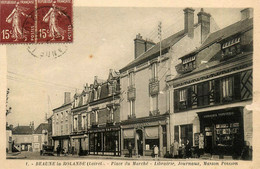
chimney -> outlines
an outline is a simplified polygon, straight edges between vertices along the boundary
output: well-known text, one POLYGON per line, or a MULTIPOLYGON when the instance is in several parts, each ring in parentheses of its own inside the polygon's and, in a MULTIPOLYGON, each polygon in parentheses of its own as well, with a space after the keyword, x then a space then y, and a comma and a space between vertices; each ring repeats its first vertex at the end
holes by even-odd
POLYGON ((198 23, 201 24, 201 43, 203 43, 207 36, 210 32, 210 19, 211 15, 208 13, 204 12, 203 8, 201 8, 201 11, 197 14, 198 18, 198 23))
POLYGON ((182 11, 184 11, 184 29, 185 33, 189 34, 188 35, 188 37, 193 38, 194 36, 194 9, 190 8, 186 8, 182 11))
POLYGON ((142 37, 140 33, 138 35, 137 33, 135 40, 134 38, 135 55, 135 59, 139 57, 140 55, 144 53, 146 48, 145 45, 146 47, 145 41, 142 37))
POLYGON ((32 130, 34 130, 34 122, 33 120, 31 124, 32 130))
POLYGON ((241 13, 241 20, 243 20, 248 19, 253 17, 253 9, 251 8, 246 8, 240 11, 241 13))
POLYGON ((139 56, 145 52, 153 46, 156 44, 151 40, 148 39, 144 40, 141 35, 140 32, 138 35, 137 33, 135 40, 134 38, 135 52, 135 59, 139 57, 139 56))
POLYGON ((71 102, 71 93, 69 92, 64 92, 64 104, 67 104, 71 102))

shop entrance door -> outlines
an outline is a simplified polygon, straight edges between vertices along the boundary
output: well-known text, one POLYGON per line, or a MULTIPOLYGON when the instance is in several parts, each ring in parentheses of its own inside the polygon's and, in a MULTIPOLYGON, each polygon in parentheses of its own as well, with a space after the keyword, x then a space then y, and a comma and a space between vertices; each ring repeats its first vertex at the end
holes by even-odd
POLYGON ((142 130, 138 130, 136 131, 137 137, 137 141, 138 155, 144 156, 143 155, 143 131, 142 130))
POLYGON ((212 126, 206 126, 204 132, 205 130, 205 153, 212 153, 213 141, 213 131, 212 126))

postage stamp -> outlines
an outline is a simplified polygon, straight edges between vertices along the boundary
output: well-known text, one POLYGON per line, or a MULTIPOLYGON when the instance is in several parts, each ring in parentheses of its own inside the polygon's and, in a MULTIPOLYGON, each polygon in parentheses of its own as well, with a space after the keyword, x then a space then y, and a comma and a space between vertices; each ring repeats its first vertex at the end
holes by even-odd
POLYGON ((72 0, 25 0, 21 1, 13 0, 4 0, 0 2, 0 30, 1 34, 0 39, 0 43, 6 44, 27 43, 51 43, 68 42, 72 42, 73 39, 72 0))

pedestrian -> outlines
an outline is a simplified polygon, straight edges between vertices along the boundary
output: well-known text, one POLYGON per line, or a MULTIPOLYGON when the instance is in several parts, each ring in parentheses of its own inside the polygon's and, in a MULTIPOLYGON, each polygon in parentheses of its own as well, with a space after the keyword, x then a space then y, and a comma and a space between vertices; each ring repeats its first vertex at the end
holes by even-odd
POLYGON ((58 145, 56 149, 57 151, 57 156, 60 156, 60 145, 58 145))
POLYGON ((128 146, 129 156, 130 159, 132 156, 132 146, 131 141, 128 146))
POLYGON ((187 140, 185 148, 186 154, 186 158, 191 158, 191 145, 188 139, 187 140))
POLYGON ((154 148, 154 152, 155 158, 158 158, 158 154, 159 150, 157 145, 155 145, 154 148))
POLYGON ((173 147, 173 157, 176 158, 178 157, 179 153, 178 154, 179 148, 179 144, 177 140, 174 140, 173 147))

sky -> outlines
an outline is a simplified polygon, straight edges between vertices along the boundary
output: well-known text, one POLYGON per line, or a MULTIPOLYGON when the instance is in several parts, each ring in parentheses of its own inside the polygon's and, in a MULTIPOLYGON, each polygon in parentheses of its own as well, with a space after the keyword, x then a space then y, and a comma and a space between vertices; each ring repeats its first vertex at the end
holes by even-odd
MULTIPOLYGON (((62 105, 64 101, 64 92, 71 92, 72 97, 75 91, 81 92, 84 85, 93 83, 95 75, 104 80, 108 78, 108 72, 110 68, 118 71, 134 59, 134 39, 139 32, 145 38, 158 42, 157 33, 158 22, 162 21, 162 36, 164 38, 183 29, 184 25, 184 19, 183 8, 139 8, 135 7, 131 8, 123 7, 75 7, 73 16, 74 42, 70 44, 52 44, 24 45, 7 45, 7 86, 10 90, 8 105, 12 107, 12 112, 7 117, 7 122, 15 126, 20 125, 29 125, 30 121, 34 121, 36 128, 40 123, 45 122, 45 114, 51 115, 53 109, 62 105), (41 58, 32 56, 28 51, 28 46, 35 48, 40 51, 57 50, 59 47, 67 50, 60 58, 46 57, 41 58)), ((225 27, 240 20, 240 12, 241 8, 204 8, 204 11, 210 13, 214 22, 221 28, 225 27)), ((197 21, 197 14, 201 8, 195 8, 195 24, 197 21)))

